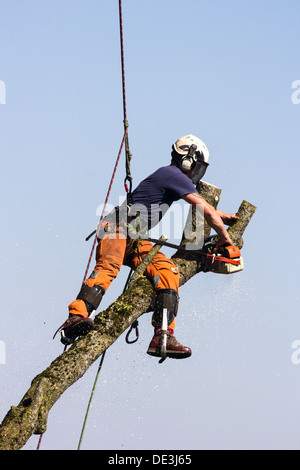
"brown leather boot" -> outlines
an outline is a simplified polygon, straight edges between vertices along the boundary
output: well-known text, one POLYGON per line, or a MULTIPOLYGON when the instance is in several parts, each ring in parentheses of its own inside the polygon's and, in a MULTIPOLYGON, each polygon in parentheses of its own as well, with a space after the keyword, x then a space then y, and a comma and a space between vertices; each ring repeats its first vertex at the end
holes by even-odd
MULTIPOLYGON (((176 339, 174 335, 174 331, 168 328, 167 332, 166 355, 170 358, 180 359, 190 357, 192 353, 191 348, 184 346, 176 339)), ((150 356, 161 357, 161 344, 162 334, 160 329, 155 331, 155 333, 149 345, 147 352, 150 356)))
POLYGON ((94 322, 91 317, 85 318, 79 315, 74 315, 72 314, 57 330, 53 337, 54 338, 59 331, 61 334, 61 342, 66 345, 70 345, 75 341, 77 337, 87 335, 94 327, 94 322))

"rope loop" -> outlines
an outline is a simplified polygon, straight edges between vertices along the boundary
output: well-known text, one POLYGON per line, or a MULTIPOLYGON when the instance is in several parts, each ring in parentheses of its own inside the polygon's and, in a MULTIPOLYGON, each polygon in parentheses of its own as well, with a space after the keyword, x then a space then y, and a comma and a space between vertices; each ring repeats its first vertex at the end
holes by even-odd
POLYGON ((132 190, 132 178, 127 175, 125 178, 124 182, 124 186, 127 193, 130 194, 131 194, 132 190))

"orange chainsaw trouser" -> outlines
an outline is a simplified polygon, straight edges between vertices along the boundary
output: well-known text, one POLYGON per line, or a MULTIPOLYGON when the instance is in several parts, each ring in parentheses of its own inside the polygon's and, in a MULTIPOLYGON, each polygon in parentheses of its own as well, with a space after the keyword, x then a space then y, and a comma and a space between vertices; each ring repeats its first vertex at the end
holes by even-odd
MULTIPOLYGON (((96 264, 94 270, 84 284, 92 287, 96 285, 101 287, 106 291, 109 287, 111 283, 117 276, 123 264, 130 266, 134 271, 153 246, 149 241, 138 240, 136 241, 126 237, 121 229, 105 235, 99 240, 96 251, 96 264)), ((156 291, 163 289, 174 289, 178 294, 179 286, 179 273, 172 261, 159 251, 151 262, 147 267, 144 274, 151 280, 156 291)), ((78 299, 72 302, 69 306, 69 313, 86 317, 88 314, 84 300, 78 299)), ((175 326, 175 318, 168 327, 174 330, 175 326)))

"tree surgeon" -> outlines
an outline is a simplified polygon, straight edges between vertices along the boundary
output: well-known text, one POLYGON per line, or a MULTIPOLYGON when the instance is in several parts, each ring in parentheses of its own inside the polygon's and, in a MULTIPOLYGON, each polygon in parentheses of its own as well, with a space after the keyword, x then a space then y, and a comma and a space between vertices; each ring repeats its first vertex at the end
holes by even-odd
MULTIPOLYGON (((172 146, 171 163, 160 168, 143 180, 120 207, 116 207, 113 212, 104 218, 97 232, 98 242, 96 253, 96 265, 90 276, 83 284, 77 298, 69 304, 69 317, 56 332, 60 331, 62 344, 72 344, 78 336, 86 335, 94 326, 91 315, 99 306, 103 296, 120 271, 122 265, 127 265, 135 270, 153 246, 145 239, 144 235, 159 222, 173 202, 182 199, 195 207, 201 205, 205 221, 218 235, 217 246, 232 244, 224 224, 229 225, 237 220, 237 216, 216 210, 200 196, 196 189, 196 185, 203 177, 208 166, 209 152, 203 141, 193 135, 186 135, 176 141, 172 146)), ((160 356, 159 346, 162 330, 167 335, 166 352, 167 357, 179 359, 189 357, 192 349, 181 344, 174 336, 175 320, 178 311, 179 293, 179 273, 172 261, 159 251, 146 269, 145 274, 152 282, 156 295, 152 320, 154 335, 149 345, 147 353, 153 356, 160 356), (167 325, 162 329, 163 311, 167 313, 167 325)))

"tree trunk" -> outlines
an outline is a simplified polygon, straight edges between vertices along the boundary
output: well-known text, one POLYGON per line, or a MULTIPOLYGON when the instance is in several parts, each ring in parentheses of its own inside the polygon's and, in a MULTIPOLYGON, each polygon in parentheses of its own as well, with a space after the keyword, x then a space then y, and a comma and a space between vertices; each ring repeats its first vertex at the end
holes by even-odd
MULTIPOLYGON (((18 405, 11 407, 0 426, 0 450, 17 450, 22 448, 33 434, 43 434, 47 428, 47 419, 50 410, 66 389, 82 377, 87 370, 120 335, 142 314, 150 311, 155 292, 149 280, 139 277, 112 305, 95 317, 95 329, 86 336, 77 340, 72 346, 53 361, 48 368, 33 379, 30 387, 18 405)), ((180 285, 182 285, 197 273, 201 271, 201 259, 196 259, 179 250, 172 258, 180 273, 180 285)), ((239 221, 229 229, 230 235, 235 244, 241 247, 243 243, 241 238, 256 208, 244 200, 238 211, 239 221)), ((216 207, 222 190, 206 183, 201 183, 197 189, 206 200, 216 207)), ((205 235, 209 234, 210 228, 205 226, 205 235)))

